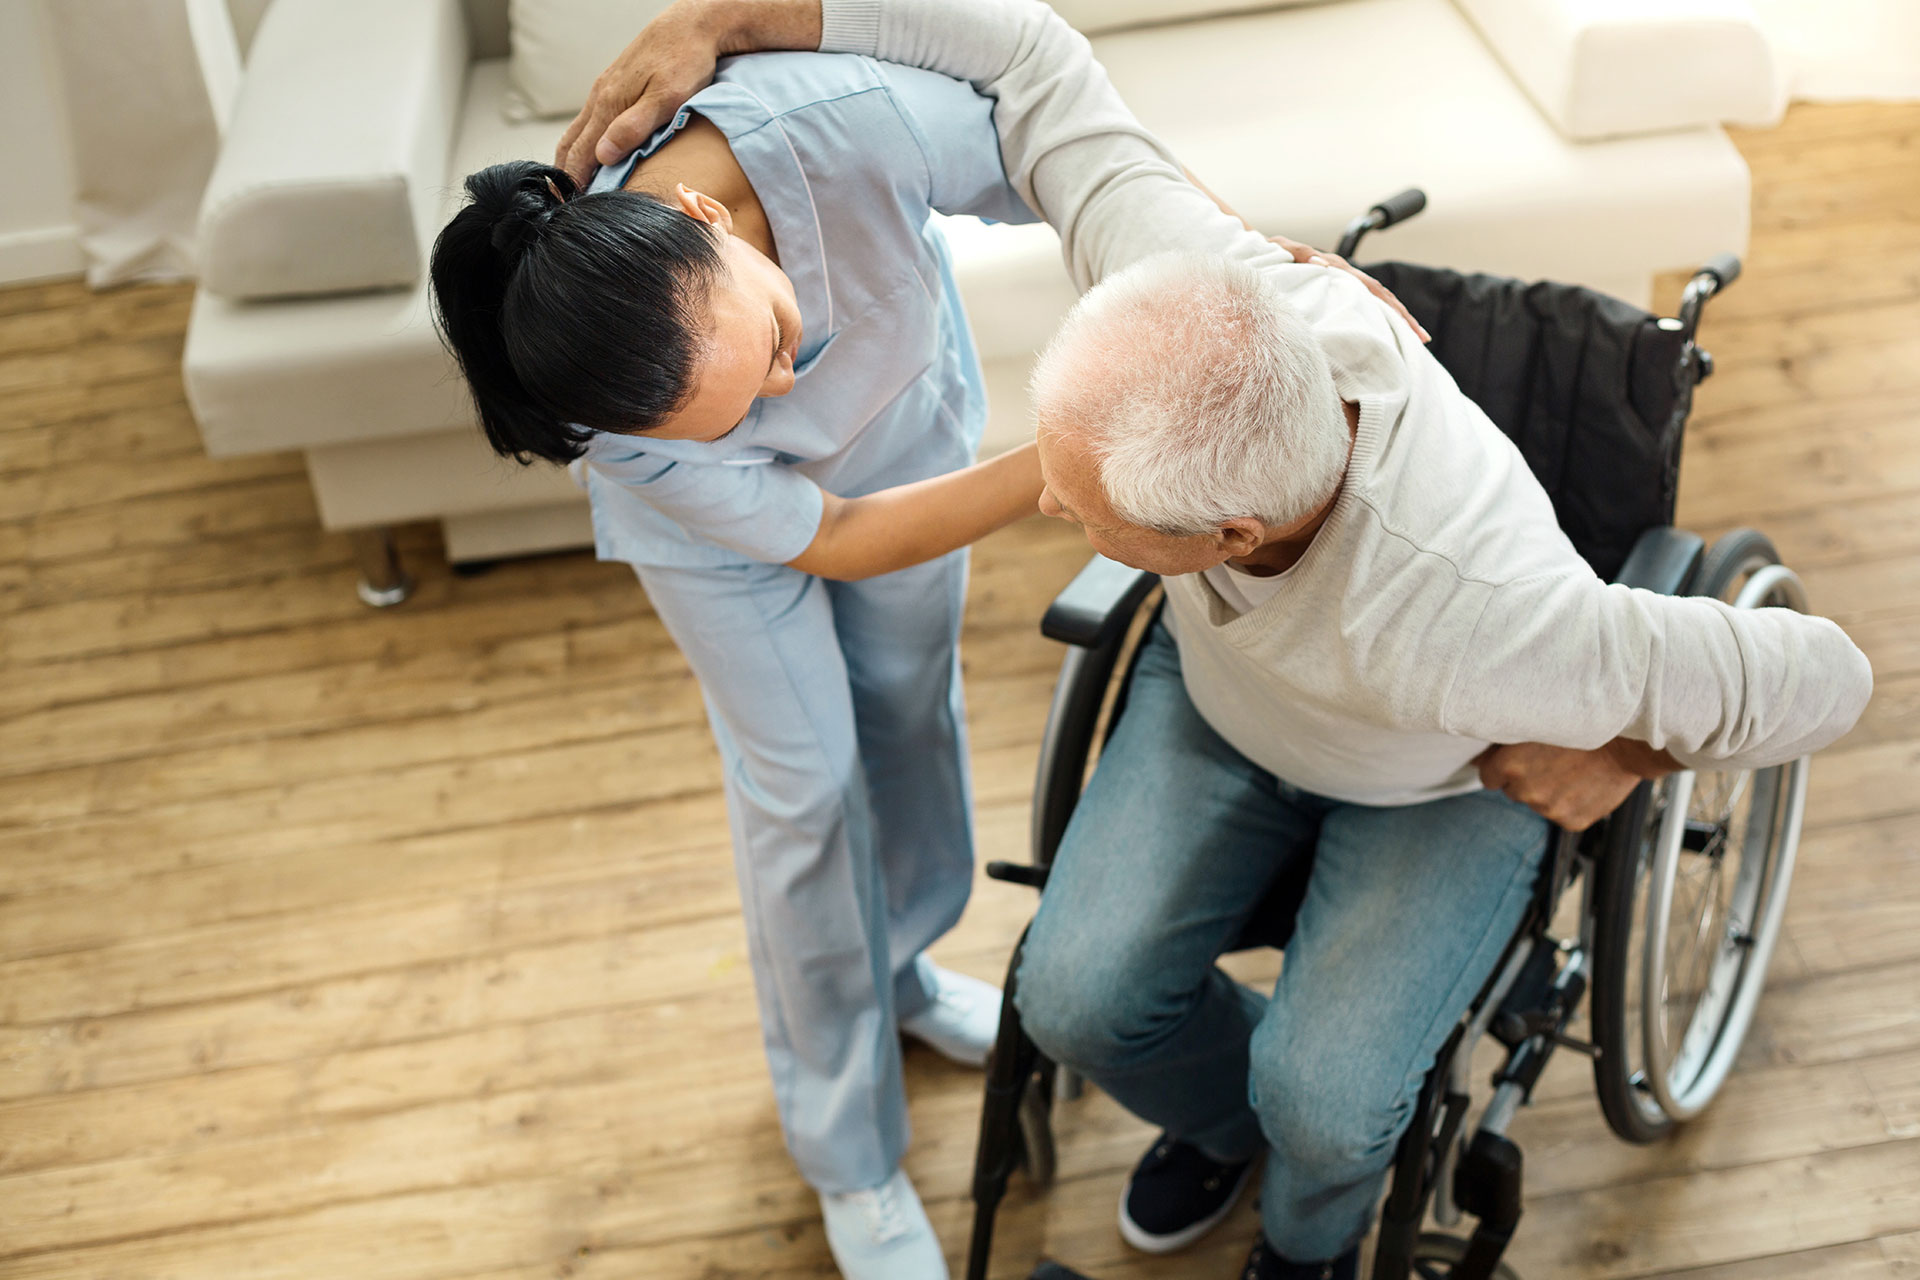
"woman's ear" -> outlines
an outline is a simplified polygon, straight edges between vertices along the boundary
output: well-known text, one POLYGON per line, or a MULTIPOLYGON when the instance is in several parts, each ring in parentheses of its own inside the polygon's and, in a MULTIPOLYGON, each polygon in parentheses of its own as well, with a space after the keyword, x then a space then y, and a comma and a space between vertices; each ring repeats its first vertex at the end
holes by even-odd
POLYGON ((732 234, 733 226, 731 214, 727 206, 702 193, 681 184, 676 184, 675 197, 681 211, 694 219, 708 224, 728 234, 732 234))

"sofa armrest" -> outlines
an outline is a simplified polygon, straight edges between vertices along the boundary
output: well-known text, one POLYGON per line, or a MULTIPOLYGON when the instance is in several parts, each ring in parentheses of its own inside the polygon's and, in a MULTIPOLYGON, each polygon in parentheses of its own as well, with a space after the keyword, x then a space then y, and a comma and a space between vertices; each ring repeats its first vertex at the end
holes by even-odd
POLYGON ((201 203, 198 231, 202 287, 229 300, 339 293, 413 284, 421 275, 424 245, 437 230, 447 166, 468 61, 468 32, 458 0, 275 0, 257 31, 218 161, 201 203))
POLYGON ((1773 54, 1748 0, 1453 0, 1522 89, 1565 136, 1578 140, 1697 127, 1724 122, 1758 124, 1775 120, 1781 107, 1773 54))

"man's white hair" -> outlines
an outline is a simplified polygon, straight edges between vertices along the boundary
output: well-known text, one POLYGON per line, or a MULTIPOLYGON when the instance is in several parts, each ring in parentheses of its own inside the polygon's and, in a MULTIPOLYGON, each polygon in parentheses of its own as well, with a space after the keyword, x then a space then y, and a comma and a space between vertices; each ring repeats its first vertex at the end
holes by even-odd
POLYGON ((1252 268, 1216 257, 1168 252, 1148 258, 1105 280, 1082 297, 1042 354, 1031 379, 1032 398, 1044 426, 1078 433, 1092 447, 1104 496, 1122 519, 1163 533, 1188 536, 1213 532, 1229 518, 1254 517, 1271 526, 1289 526, 1311 515, 1332 497, 1345 470, 1350 444, 1348 425, 1324 352, 1303 318, 1290 307, 1277 285, 1252 268))

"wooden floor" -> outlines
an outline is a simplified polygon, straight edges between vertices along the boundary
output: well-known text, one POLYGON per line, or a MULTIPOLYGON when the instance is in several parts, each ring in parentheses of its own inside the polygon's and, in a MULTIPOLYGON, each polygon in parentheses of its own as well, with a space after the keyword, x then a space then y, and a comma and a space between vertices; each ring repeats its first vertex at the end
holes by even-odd
MULTIPOLYGON (((694 685, 627 572, 575 554, 458 579, 437 564, 430 532, 410 537, 422 585, 403 609, 373 614, 355 601, 345 540, 319 531, 297 456, 206 460, 176 376, 189 291, 53 285, 0 293, 0 1276, 159 1280, 525 1280, 560 1276, 683 1280, 831 1275, 810 1195, 782 1153, 760 1053, 715 761, 694 685)), ((1859 729, 1819 760, 1786 942, 1741 1071, 1710 1115, 1665 1147, 1636 1150, 1608 1136, 1579 1063, 1564 1054, 1521 1123, 1530 1203, 1511 1259, 1525 1278, 1920 1276, 1920 108, 1798 108, 1783 128, 1739 137, 1755 173, 1755 229, 1746 278, 1710 311, 1704 337, 1720 361, 1689 431, 1682 520, 1709 534, 1743 522, 1764 527, 1875 662, 1879 691, 1859 729)), ((1034 619, 1085 554, 1072 530, 1031 520, 981 547, 965 643, 984 859, 1021 855, 1032 762, 1056 656, 1034 619)), ((1104 1099, 1087 1098, 1063 1118, 1063 1181, 1043 1198, 1015 1188, 997 1276, 1018 1277, 1041 1248, 1114 1280, 1229 1276, 1251 1233, 1246 1212, 1210 1246, 1175 1261, 1128 1256, 1111 1226, 1117 1181, 1147 1134, 1104 1099)), ((961 1243, 978 1077, 911 1052, 916 1142, 908 1162, 947 1241, 961 1243)), ((994 977, 1030 906, 1026 892, 986 883, 941 958, 994 977)))

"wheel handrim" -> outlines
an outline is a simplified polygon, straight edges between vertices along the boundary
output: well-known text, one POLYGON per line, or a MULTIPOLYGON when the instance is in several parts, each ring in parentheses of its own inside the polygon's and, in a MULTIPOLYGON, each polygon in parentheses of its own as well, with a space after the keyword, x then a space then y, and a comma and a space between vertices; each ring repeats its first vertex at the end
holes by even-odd
MULTIPOLYGON (((1728 1075, 1757 1005, 1783 911, 1804 804, 1809 762, 1804 758, 1767 770, 1675 774, 1665 782, 1645 877, 1644 914, 1647 935, 1640 966, 1642 1070, 1635 1076, 1635 1102, 1650 1119, 1686 1120, 1704 1110, 1728 1075), (1674 930, 1676 895, 1684 901, 1682 928, 1674 930)), ((1804 589, 1791 570, 1755 556, 1736 572, 1751 575, 1732 603, 1737 609, 1776 605, 1805 609, 1804 589)))

